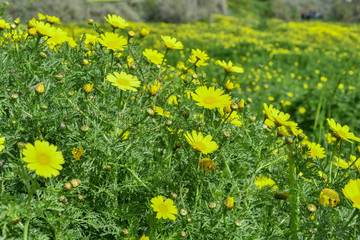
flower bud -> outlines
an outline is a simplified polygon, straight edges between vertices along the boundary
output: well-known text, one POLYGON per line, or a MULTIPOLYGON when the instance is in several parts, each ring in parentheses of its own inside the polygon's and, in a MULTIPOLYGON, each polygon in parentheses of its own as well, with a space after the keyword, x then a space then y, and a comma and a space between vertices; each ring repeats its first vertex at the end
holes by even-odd
POLYGON ((240 220, 238 220, 234 222, 235 226, 237 227, 241 227, 242 224, 240 220))
POLYGON ((140 37, 142 38, 146 37, 149 33, 150 32, 149 29, 145 28, 142 28, 140 32, 140 37))
POLYGON ((78 197, 78 198, 81 202, 84 198, 83 195, 79 194, 78 197))
POLYGON ((16 100, 19 96, 19 95, 15 93, 16 94, 12 94, 11 97, 12 99, 16 100))
POLYGON ((18 18, 17 17, 14 21, 15 24, 19 25, 20 23, 20 19, 18 18))
POLYGON ((111 167, 109 166, 104 166, 101 168, 105 171, 110 171, 111 169, 111 167))
POLYGON ((72 184, 70 182, 66 182, 64 185, 64 188, 68 191, 70 191, 72 188, 72 184))
POLYGON ((39 55, 43 58, 47 58, 47 54, 44 52, 40 52, 39 55))
POLYGON ((83 59, 82 61, 82 65, 85 66, 89 65, 89 61, 87 59, 83 59))
POLYGON ((83 88, 84 92, 89 93, 91 93, 93 89, 94 83, 91 84, 90 83, 86 84, 83 88))
POLYGON ((224 208, 228 210, 232 209, 234 206, 234 198, 232 197, 228 197, 228 198, 224 200, 223 205, 224 208))
POLYGON ((211 209, 213 209, 218 205, 214 202, 210 202, 208 205, 208 207, 211 209))
POLYGON ((183 111, 182 114, 183 117, 188 118, 190 115, 191 114, 187 111, 183 111))
POLYGON ((66 125, 64 123, 60 123, 60 128, 62 129, 66 129, 66 125))
POLYGON ((180 212, 181 217, 182 216, 186 216, 188 212, 187 211, 186 209, 181 209, 180 212))
POLYGON ((307 204, 307 210, 312 213, 316 212, 317 209, 315 205, 313 204, 307 204))
POLYGON ((89 25, 93 25, 94 24, 94 20, 92 19, 88 19, 88 23, 89 25))
POLYGON ((168 119, 168 121, 167 119, 165 123, 167 126, 171 126, 172 124, 172 120, 168 119))
POLYGON ((153 116, 155 113, 153 109, 151 108, 147 108, 147 113, 151 116, 153 116))
POLYGON ((82 183, 80 179, 72 179, 70 182, 73 188, 76 188, 77 187, 82 183))
POLYGON ((43 84, 41 84, 37 86, 35 90, 37 94, 43 94, 45 92, 45 88, 43 84))
POLYGON ((175 193, 171 193, 171 198, 174 200, 178 198, 178 195, 175 193))
POLYGON ((20 222, 20 218, 18 217, 16 217, 12 219, 11 222, 11 223, 15 225, 20 222))
POLYGON ((67 198, 66 197, 62 195, 62 196, 59 197, 59 201, 63 203, 66 203, 67 202, 67 198))
POLYGON ((129 31, 128 32, 128 37, 131 38, 135 37, 135 32, 131 30, 129 31))
POLYGON ((82 127, 81 125, 81 130, 85 132, 88 131, 89 127, 85 125, 83 125, 82 127))
POLYGON ((185 238, 187 235, 185 231, 181 231, 180 236, 183 238, 185 238))

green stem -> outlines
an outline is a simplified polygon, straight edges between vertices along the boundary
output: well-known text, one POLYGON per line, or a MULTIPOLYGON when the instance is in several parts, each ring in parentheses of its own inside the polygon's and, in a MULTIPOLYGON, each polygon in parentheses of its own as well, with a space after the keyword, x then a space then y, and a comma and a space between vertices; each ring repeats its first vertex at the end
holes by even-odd
POLYGON ((33 56, 38 47, 41 37, 38 33, 37 38, 37 39, 34 47, 32 52, 31 56, 33 56))
POLYGON ((31 216, 29 216, 25 223, 23 233, 23 240, 27 240, 28 238, 28 233, 29 225, 31 218, 31 216))
POLYGON ((221 88, 224 84, 226 79, 229 74, 229 72, 226 72, 224 77, 220 85, 221 88))
POLYGON ((334 149, 333 149, 329 164, 330 164, 329 169, 329 184, 330 184, 332 180, 331 175, 332 177, 332 164, 333 166, 332 162, 336 153, 337 147, 338 144, 340 140, 337 140, 335 144, 334 145, 334 149))
POLYGON ((356 215, 358 215, 359 211, 359 209, 355 208, 354 209, 351 215, 348 220, 345 224, 343 228, 343 229, 347 229, 348 224, 349 225, 356 215))
POLYGON ((294 240, 298 240, 297 232, 298 230, 298 215, 297 192, 297 188, 295 180, 295 165, 294 156, 292 152, 293 151, 292 147, 289 143, 288 148, 288 152, 289 172, 289 180, 290 196, 289 201, 290 199, 290 229, 291 239, 294 240))

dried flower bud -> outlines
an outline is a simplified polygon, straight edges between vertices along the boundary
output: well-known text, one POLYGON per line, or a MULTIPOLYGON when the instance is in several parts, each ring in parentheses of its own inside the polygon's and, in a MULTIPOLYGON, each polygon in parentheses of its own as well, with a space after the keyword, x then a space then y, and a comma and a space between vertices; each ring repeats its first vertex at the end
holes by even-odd
POLYGON ((178 198, 178 195, 175 193, 171 193, 171 198, 174 200, 178 198))
POLYGON ((183 238, 185 238, 187 235, 185 231, 181 231, 180 236, 183 238))
POLYGON ((70 182, 73 188, 76 188, 77 187, 82 183, 80 179, 72 179, 70 182))
POLYGON ((41 105, 41 108, 45 110, 49 108, 48 107, 47 105, 41 105))
POLYGON ((186 216, 188 212, 187 211, 186 209, 181 209, 180 212, 181 217, 182 216, 186 216))
POLYGON ((190 115, 191 114, 187 111, 183 111, 182 114, 183 117, 188 118, 190 115))
POLYGON ((247 98, 247 102, 250 103, 254 102, 253 101, 251 98, 247 98))
POLYGON ((111 169, 111 167, 109 166, 104 166, 101 168, 105 171, 110 171, 111 169))
POLYGON ((62 129, 66 129, 66 125, 64 123, 60 123, 60 128, 62 129))
POLYGON ((66 182, 64 185, 65 189, 68 191, 70 191, 72 188, 72 184, 70 182, 66 182))
POLYGON ((171 126, 172 124, 172 120, 168 119, 168 121, 167 119, 165 123, 167 126, 171 126))
POLYGON ((176 142, 175 144, 176 148, 180 148, 182 146, 180 142, 176 142))
POLYGON ((213 209, 218 205, 214 202, 210 202, 208 205, 208 207, 211 209, 213 209))
POLYGON ((226 130, 226 131, 223 132, 223 136, 227 138, 228 138, 232 135, 231 134, 230 132, 226 130))
POLYGON ((15 100, 19 97, 19 95, 15 93, 11 95, 11 97, 14 101, 15 100))
POLYGON ((235 226, 237 227, 241 227, 242 224, 240 220, 238 220, 234 222, 235 226))
POLYGON ((147 113, 151 116, 153 116, 155 113, 153 109, 151 108, 147 108, 147 113))
POLYGON ((128 235, 129 234, 129 230, 125 228, 124 230, 123 228, 122 234, 124 235, 128 235))
POLYGON ((65 203, 67 202, 67 198, 64 196, 60 196, 59 199, 60 202, 65 203))
POLYGON ((15 225, 16 224, 20 222, 20 218, 18 217, 16 217, 12 219, 11 222, 11 223, 15 225))
POLYGON ((89 130, 89 127, 85 125, 83 125, 82 127, 81 125, 81 130, 85 132, 89 130))
POLYGON ((313 204, 307 204, 307 210, 312 213, 316 212, 317 209, 315 205, 313 204))
POLYGON ((192 222, 192 218, 187 218, 187 222, 190 223, 192 222))

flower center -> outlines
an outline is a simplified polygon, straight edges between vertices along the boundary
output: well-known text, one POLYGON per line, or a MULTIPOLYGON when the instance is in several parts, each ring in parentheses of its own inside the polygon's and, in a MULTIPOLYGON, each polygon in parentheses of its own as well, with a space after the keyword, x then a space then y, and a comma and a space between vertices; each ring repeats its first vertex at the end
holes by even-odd
POLYGON ((130 84, 129 80, 128 80, 124 78, 119 78, 118 80, 117 78, 117 82, 116 80, 117 84, 118 84, 122 86, 130 86, 130 84))
POLYGON ((165 204, 161 204, 157 207, 159 208, 159 212, 163 213, 167 213, 168 212, 168 208, 165 204))
POLYGON ((202 150, 206 149, 205 145, 201 142, 195 142, 194 145, 194 149, 198 151, 202 151, 202 150))
POLYGON ((38 154, 36 158, 37 162, 42 165, 48 165, 50 161, 50 157, 46 154, 42 153, 40 154, 38 154))
POLYGON ((211 96, 208 96, 204 98, 203 101, 207 104, 212 104, 216 103, 216 99, 217 100, 215 97, 211 96))
POLYGON ((117 49, 118 43, 117 45, 117 41, 108 41, 107 44, 110 49, 117 49))

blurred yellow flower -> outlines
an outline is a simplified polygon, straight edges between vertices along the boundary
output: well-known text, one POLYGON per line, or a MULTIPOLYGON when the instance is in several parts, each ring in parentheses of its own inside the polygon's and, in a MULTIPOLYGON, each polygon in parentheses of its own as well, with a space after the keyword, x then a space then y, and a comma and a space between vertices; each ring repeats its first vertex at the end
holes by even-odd
POLYGON ((332 162, 334 166, 335 165, 337 167, 345 169, 345 168, 349 168, 349 163, 346 161, 337 157, 336 155, 335 157, 335 161, 332 162))
POLYGON ((94 83, 91 84, 90 83, 86 84, 83 88, 84 92, 89 93, 91 93, 93 89, 94 83))
POLYGON ((189 58, 189 62, 195 64, 196 62, 196 67, 205 66, 206 66, 209 64, 205 62, 210 59, 209 57, 204 51, 197 49, 196 50, 192 49, 192 54, 189 58))
POLYGON ((157 50, 149 49, 145 49, 142 54, 153 63, 159 65, 162 63, 164 56, 162 53, 158 53, 158 51, 157 50))
POLYGON ((51 23, 49 24, 60 23, 60 19, 58 17, 54 16, 50 16, 46 15, 47 22, 51 23))
POLYGON ((232 60, 231 62, 230 60, 227 64, 223 59, 222 61, 218 60, 214 63, 216 64, 222 67, 223 67, 224 70, 229 73, 235 72, 236 73, 243 73, 244 71, 242 67, 237 66, 233 66, 232 60))
POLYGON ((302 107, 299 108, 299 113, 302 114, 306 113, 306 108, 302 107))
POLYGON ((77 161, 80 160, 80 159, 83 155, 84 153, 83 148, 81 145, 78 149, 74 148, 72 150, 72 154, 75 160, 73 161, 77 161))
POLYGON ((342 191, 346 198, 347 198, 353 202, 353 207, 360 209, 360 179, 356 179, 356 180, 351 179, 344 187, 342 190, 342 191))
POLYGON ((338 193, 331 189, 327 188, 325 188, 320 192, 319 203, 320 205, 327 206, 335 207, 339 202, 340 201, 338 193))
POLYGON ((170 112, 166 111, 165 113, 165 110, 161 107, 156 106, 155 109, 155 111, 158 115, 167 117, 167 118, 171 117, 170 112))
POLYGON ((162 89, 162 85, 160 81, 159 83, 157 80, 155 82, 151 84, 149 90, 148 88, 148 92, 151 93, 149 94, 155 96, 158 92, 158 91, 162 89))
POLYGON ((163 40, 166 48, 170 50, 179 49, 183 49, 183 44, 179 41, 176 40, 178 39, 169 36, 165 36, 161 35, 161 37, 163 40))
POLYGON ((351 139, 352 140, 356 140, 354 141, 360 142, 360 138, 356 137, 355 137, 354 133, 353 133, 349 131, 349 127, 346 125, 342 126, 338 123, 336 123, 334 119, 331 119, 327 118, 327 121, 330 127, 330 128, 337 139, 339 139, 351 142, 352 143, 351 139))
MULTIPOLYGON (((0 152, 4 150, 5 148, 5 146, 3 145, 6 139, 5 138, 5 137, 0 137, 0 152)), ((0 135, 1 136, 1 132, 0 135)))
POLYGON ((125 49, 126 44, 127 46, 127 41, 124 37, 117 34, 116 33, 106 32, 105 34, 101 34, 101 38, 99 40, 100 44, 105 47, 109 50, 117 51, 120 50, 120 51, 125 49))
POLYGON ((108 14, 108 18, 104 17, 108 23, 113 27, 111 28, 118 29, 118 28, 122 29, 126 28, 129 24, 121 17, 113 14, 113 15, 108 14))
POLYGON ((321 147, 321 145, 314 142, 309 142, 311 143, 306 143, 307 148, 308 146, 308 151, 306 152, 307 156, 309 156, 317 158, 322 159, 326 157, 325 153, 325 149, 321 147))
POLYGON ((271 188, 271 190, 275 190, 279 187, 278 186, 274 184, 276 183, 270 178, 268 178, 264 176, 265 177, 256 177, 254 181, 254 183, 260 190, 264 188, 266 186, 272 187, 271 188))

